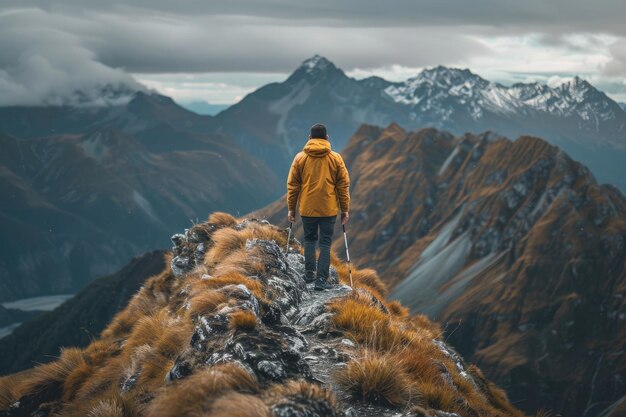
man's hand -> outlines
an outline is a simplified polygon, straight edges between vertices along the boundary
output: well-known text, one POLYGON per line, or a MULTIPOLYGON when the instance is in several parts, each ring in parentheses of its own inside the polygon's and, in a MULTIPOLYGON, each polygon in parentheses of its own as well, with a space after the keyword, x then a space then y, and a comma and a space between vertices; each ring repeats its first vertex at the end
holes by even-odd
POLYGON ((293 211, 289 211, 288 214, 288 220, 290 223, 294 223, 295 221, 295 213, 293 211))
POLYGON ((348 223, 350 218, 349 213, 347 212, 342 212, 341 215, 341 224, 344 225, 348 223))

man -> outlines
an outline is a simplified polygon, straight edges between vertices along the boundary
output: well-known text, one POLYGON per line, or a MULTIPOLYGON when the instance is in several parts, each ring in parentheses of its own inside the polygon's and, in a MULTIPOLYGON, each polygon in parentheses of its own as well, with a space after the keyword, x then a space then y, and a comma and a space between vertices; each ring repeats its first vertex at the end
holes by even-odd
POLYGON ((288 219, 292 224, 295 220, 295 211, 298 206, 304 229, 305 280, 309 283, 315 281, 315 290, 324 290, 330 288, 328 281, 330 262, 330 250, 333 231, 337 215, 341 211, 341 222, 345 225, 349 220, 349 207, 350 199, 349 190, 350 180, 344 161, 339 153, 332 151, 326 128, 323 124, 316 124, 311 127, 308 141, 302 151, 295 156, 288 175, 287 188, 288 219), (316 263, 315 248, 319 237, 320 254, 316 263))

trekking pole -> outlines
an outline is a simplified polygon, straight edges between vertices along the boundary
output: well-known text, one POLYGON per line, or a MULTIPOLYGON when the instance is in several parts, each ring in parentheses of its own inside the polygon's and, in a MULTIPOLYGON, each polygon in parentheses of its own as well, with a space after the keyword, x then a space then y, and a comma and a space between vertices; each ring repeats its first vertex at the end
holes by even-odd
POLYGON ((349 270, 350 284, 351 287, 353 287, 353 281, 351 271, 351 266, 349 252, 345 224, 342 224, 343 232, 344 236, 344 240, 346 252, 346 256, 349 270))
POLYGON ((290 224, 289 228, 287 241, 286 245, 286 249, 285 253, 287 256, 289 248, 289 243, 292 230, 292 225, 294 224, 290 222, 290 224))

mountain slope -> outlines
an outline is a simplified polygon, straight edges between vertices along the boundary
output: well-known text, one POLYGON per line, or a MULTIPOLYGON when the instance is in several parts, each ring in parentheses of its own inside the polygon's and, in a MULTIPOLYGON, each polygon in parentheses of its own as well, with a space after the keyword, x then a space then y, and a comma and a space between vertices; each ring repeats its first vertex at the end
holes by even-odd
POLYGON ((81 134, 25 139, 0 134, 0 189, 4 197, 0 212, 0 241, 5 248, 0 263, 0 301, 44 294, 76 291, 96 276, 108 273, 127 262, 129 256, 167 245, 162 236, 171 232, 172 227, 182 228, 208 208, 248 211, 276 196, 280 181, 260 161, 235 146, 227 136, 199 134, 177 131, 141 132, 131 135, 110 127, 103 127, 81 134))
POLYGON ((173 416, 187 415, 328 417, 337 416, 392 416, 405 415, 451 417, 506 415, 516 417, 523 415, 507 401, 505 394, 485 378, 477 367, 468 365, 440 338, 441 330, 422 316, 411 317, 399 303, 386 301, 380 293, 386 290, 372 270, 355 271, 355 288, 347 287, 347 268, 334 258, 332 275, 342 283, 325 292, 311 291, 304 282, 302 248, 292 240, 287 256, 281 248, 287 246, 285 230, 251 219, 239 221, 223 213, 214 213, 208 221, 172 238, 175 245, 173 265, 150 279, 94 342, 84 349, 65 349, 58 360, 0 380, 0 416, 84 415, 173 416))
POLYGON ((376 76, 359 80, 349 77, 326 58, 316 55, 304 61, 284 82, 264 85, 209 121, 215 130, 231 132, 238 142, 270 164, 279 175, 286 175, 292 157, 305 143, 309 127, 317 122, 326 123, 335 148, 341 151, 352 133, 361 124, 387 125, 393 121, 409 129, 429 126, 450 131, 454 134, 490 130, 507 136, 537 135, 560 147, 589 166, 602 182, 609 182, 626 190, 626 173, 623 162, 626 158, 626 112, 614 101, 585 81, 577 77, 554 87, 536 83, 522 83, 506 86, 488 81, 466 69, 447 68, 442 66, 426 69, 403 82, 391 82, 376 76))
MULTIPOLYGON (((457 137, 431 128, 409 133, 394 123, 386 128, 364 125, 356 133, 342 154, 351 173, 352 219, 349 227, 350 253, 357 264, 378 269, 385 282, 393 287, 391 295, 413 309, 450 324, 448 340, 487 371, 487 375, 506 387, 516 404, 528 411, 542 407, 570 416, 595 415, 621 396, 626 370, 626 361, 621 353, 626 335, 626 306, 623 299, 626 286, 626 199, 615 187, 598 185, 587 168, 568 157, 563 151, 538 138, 522 137, 513 142, 492 133, 457 137)), ((284 223, 285 209, 282 199, 259 213, 272 221, 284 223)), ((342 251, 343 241, 336 239, 335 250, 342 251)))
POLYGON ((38 364, 49 362, 58 354, 60 347, 72 346, 81 347, 87 346, 106 326, 117 312, 126 306, 131 297, 149 277, 160 272, 165 266, 163 251, 153 251, 133 259, 124 268, 109 276, 98 278, 76 295, 54 310, 24 323, 14 330, 12 334, 0 339, 0 374, 7 374, 23 370, 38 364))

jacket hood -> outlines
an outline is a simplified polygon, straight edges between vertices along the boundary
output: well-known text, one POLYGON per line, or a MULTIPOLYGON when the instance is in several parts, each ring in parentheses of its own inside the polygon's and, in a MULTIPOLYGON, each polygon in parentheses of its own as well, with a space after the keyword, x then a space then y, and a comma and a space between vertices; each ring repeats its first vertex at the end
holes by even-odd
POLYGON ((331 145, 329 141, 325 139, 319 138, 313 138, 308 140, 303 150, 307 155, 314 157, 323 157, 331 152, 331 145))

